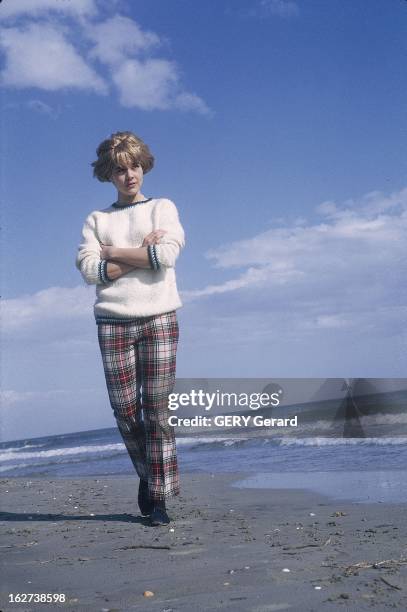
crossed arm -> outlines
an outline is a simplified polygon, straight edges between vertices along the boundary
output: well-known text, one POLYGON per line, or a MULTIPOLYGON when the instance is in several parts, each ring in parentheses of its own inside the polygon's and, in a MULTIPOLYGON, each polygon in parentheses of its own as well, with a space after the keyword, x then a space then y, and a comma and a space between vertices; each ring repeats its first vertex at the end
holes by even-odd
POLYGON ((85 221, 82 231, 83 242, 79 245, 76 260, 76 265, 87 284, 104 284, 117 279, 135 269, 156 269, 174 267, 179 252, 185 243, 184 232, 179 220, 177 211, 174 204, 169 200, 164 202, 160 214, 157 224, 166 229, 157 229, 146 235, 140 247, 118 247, 101 243, 99 239, 96 224, 95 213, 90 214, 85 221))
POLYGON ((158 244, 161 237, 166 233, 165 230, 155 230, 146 236, 143 241, 142 247, 122 248, 101 244, 101 249, 100 258, 108 261, 106 268, 107 275, 110 280, 115 280, 135 268, 139 268, 150 269, 151 266, 147 251, 147 246, 158 244))

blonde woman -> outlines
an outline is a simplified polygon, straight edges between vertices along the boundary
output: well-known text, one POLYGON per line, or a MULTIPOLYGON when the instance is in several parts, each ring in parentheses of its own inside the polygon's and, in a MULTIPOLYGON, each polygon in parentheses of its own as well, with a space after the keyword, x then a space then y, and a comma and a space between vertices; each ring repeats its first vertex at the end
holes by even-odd
POLYGON ((111 182, 117 190, 117 200, 109 207, 90 213, 84 223, 76 264, 86 282, 96 285, 96 299, 94 311, 98 332, 98 338, 110 402, 120 432, 132 462, 140 479, 138 501, 142 515, 150 515, 151 525, 169 524, 170 520, 166 506, 166 499, 179 493, 179 479, 174 429, 169 424, 168 396, 175 383, 176 353, 179 333, 176 311, 181 305, 176 283, 175 264, 180 251, 184 245, 184 234, 175 204, 167 198, 146 198, 141 191, 144 175, 153 168, 154 160, 147 145, 132 132, 116 132, 97 147, 97 160, 93 162, 94 176, 102 182, 111 182))

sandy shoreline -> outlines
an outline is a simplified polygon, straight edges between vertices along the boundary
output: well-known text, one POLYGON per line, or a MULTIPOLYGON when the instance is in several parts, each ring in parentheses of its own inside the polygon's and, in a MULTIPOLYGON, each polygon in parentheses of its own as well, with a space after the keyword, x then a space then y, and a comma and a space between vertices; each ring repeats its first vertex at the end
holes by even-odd
POLYGON ((2 579, 0 609, 4 612, 38 610, 106 611, 149 610, 166 612, 210 610, 269 612, 280 610, 364 610, 407 609, 407 526, 405 504, 357 504, 337 502, 310 492, 286 490, 242 489, 230 486, 246 474, 183 474, 182 494, 168 503, 174 522, 167 527, 151 528, 147 519, 140 517, 136 500, 138 483, 136 476, 63 479, 3 479, 1 525, 2 579), (66 604, 9 603, 9 593, 66 593, 66 604), (146 590, 155 593, 151 598, 144 597, 146 590), (371 568, 375 562, 393 560, 371 568))

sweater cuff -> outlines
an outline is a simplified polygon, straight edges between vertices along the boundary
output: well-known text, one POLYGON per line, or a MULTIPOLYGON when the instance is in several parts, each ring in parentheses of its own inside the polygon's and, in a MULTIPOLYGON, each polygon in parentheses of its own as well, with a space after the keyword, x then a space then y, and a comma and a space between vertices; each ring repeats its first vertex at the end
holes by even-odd
POLYGON ((110 280, 107 274, 107 267, 108 261, 106 260, 100 260, 98 267, 98 274, 100 282, 104 284, 109 284, 110 280))
POLYGON ((160 266, 160 264, 157 255, 155 245, 148 245, 147 247, 147 251, 150 264, 150 267, 155 271, 159 270, 160 266))

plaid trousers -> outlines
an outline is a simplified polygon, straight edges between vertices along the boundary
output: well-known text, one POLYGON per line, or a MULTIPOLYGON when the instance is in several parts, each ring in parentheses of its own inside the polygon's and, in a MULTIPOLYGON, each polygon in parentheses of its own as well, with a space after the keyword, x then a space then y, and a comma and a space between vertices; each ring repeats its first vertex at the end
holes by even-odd
POLYGON ((130 322, 98 322, 98 337, 103 363, 107 388, 112 409, 120 432, 132 462, 140 479, 147 480, 151 499, 158 501, 179 494, 179 478, 174 428, 169 423, 168 395, 172 392, 175 382, 176 354, 179 332, 176 310, 165 314, 134 319, 130 322))

